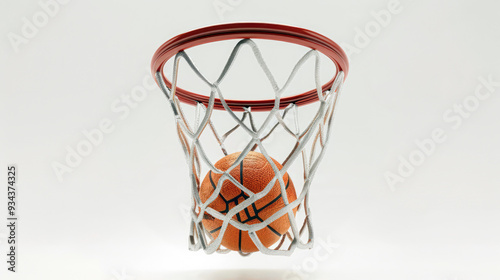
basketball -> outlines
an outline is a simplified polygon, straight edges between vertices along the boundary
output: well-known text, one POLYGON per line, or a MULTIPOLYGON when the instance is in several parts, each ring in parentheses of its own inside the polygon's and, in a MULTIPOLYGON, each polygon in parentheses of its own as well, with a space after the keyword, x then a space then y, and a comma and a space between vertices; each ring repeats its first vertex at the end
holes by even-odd
MULTIPOLYGON (((228 173, 246 188, 255 193, 261 192, 275 176, 273 169, 263 154, 251 151, 235 169, 228 173)), ((270 192, 266 195, 232 217, 241 223, 253 225, 264 221, 285 206, 282 196, 280 184, 277 179, 270 192)), ((234 207, 246 200, 249 196, 229 180, 224 180, 219 196, 208 206, 225 215, 234 207)), ((222 245, 230 250, 248 253, 258 251, 257 247, 250 238, 248 232, 240 230, 229 224, 222 239, 222 245)), ((256 233, 262 244, 268 248, 279 240, 281 236, 287 232, 290 227, 288 214, 286 213, 256 233)), ((209 171, 202 183, 199 192, 201 202, 205 203, 215 190, 219 180, 222 175, 209 171)), ((218 238, 223 221, 205 213, 202 223, 214 238, 218 238)), ((225 171, 234 163, 241 153, 237 152, 226 156, 215 163, 215 167, 220 170, 225 171)), ((286 187, 286 192, 289 204, 298 198, 293 183, 286 172, 282 177, 286 187)), ((280 171, 283 166, 277 160, 271 159, 280 171)), ((292 210, 295 216, 297 207, 292 210)))

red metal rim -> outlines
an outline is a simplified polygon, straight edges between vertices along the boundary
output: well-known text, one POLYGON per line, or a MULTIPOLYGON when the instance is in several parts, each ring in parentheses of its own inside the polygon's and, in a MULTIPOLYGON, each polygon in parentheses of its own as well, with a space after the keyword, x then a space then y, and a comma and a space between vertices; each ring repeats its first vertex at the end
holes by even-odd
MULTIPOLYGON (((151 69, 154 77, 159 71, 168 89, 172 87, 172 82, 165 77, 163 69, 167 61, 181 51, 195 46, 218 41, 234 39, 263 39, 276 40, 300 45, 320 51, 336 64, 338 71, 344 71, 344 80, 347 75, 349 68, 347 56, 340 46, 328 38, 316 32, 301 28, 283 25, 266 23, 232 23, 226 24, 211 26, 198 29, 179 35, 165 42, 155 53, 152 60, 151 69)), ((235 111, 243 111, 245 107, 251 107, 253 111, 269 111, 274 107, 275 99, 259 100, 232 100, 224 99, 231 109, 235 111)), ((317 91, 314 89, 303 93, 288 97, 281 98, 280 103, 280 108, 286 108, 289 104, 294 103, 299 106, 311 103, 318 100, 317 91)), ((178 87, 176 89, 176 95, 181 102, 192 104, 199 102, 208 105, 209 97, 191 92, 178 87)), ((336 77, 334 77, 322 86, 323 91, 330 90, 336 77)), ((220 99, 216 98, 214 108, 224 110, 223 106, 220 99)))

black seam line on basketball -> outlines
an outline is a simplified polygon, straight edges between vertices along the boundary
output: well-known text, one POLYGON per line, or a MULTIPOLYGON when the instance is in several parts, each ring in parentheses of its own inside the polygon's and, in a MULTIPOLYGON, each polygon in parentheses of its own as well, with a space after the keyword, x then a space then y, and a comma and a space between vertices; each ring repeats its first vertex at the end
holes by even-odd
POLYGON ((223 199, 225 202, 225 207, 226 207, 224 211, 222 212, 225 213, 229 212, 229 203, 227 203, 227 202, 223 197, 223 199))
POLYGON ((247 208, 245 208, 244 212, 245 212, 247 219, 251 218, 252 217, 249 212, 247 208))
MULTIPOLYGON (((282 194, 279 195, 274 199, 270 202, 261 208, 257 210, 257 214, 267 207, 268 207, 274 203, 280 198, 282 197, 282 194)), ((289 185, 290 180, 288 180, 286 188, 287 189, 289 185)))
MULTIPOLYGON (((237 213, 236 216, 238 221, 241 223, 242 221, 239 213, 237 213)), ((235 203, 235 206, 239 205, 238 204, 237 200, 235 203)))
POLYGON ((268 228, 274 233, 279 236, 281 236, 281 234, 269 225, 266 227, 268 228))
MULTIPOLYGON (((243 172, 243 166, 244 160, 242 160, 240 164, 240 184, 243 185, 243 177, 244 179, 243 172)), ((241 192, 239 196, 238 195, 238 199, 241 195, 245 201, 248 197, 245 194, 243 190, 241 190, 241 192)), ((250 216, 249 212, 247 208, 244 209, 246 216, 247 214, 247 219, 251 217, 250 216)))
POLYGON ((214 233, 218 231, 223 227, 221 226, 211 231, 210 232, 210 233, 214 233))
POLYGON ((254 212, 254 215, 258 216, 257 208, 256 207, 255 203, 252 203, 252 207, 254 212))
MULTIPOLYGON (((229 212, 229 206, 228 202, 223 196, 220 192, 219 195, 219 196, 225 203, 225 210, 221 211, 220 212, 220 213, 225 214, 229 212)), ((214 183, 211 175, 212 175, 211 169, 209 172, 209 177, 211 185, 215 191, 216 188, 215 183, 214 183)))
POLYGON ((209 177, 211 184, 211 185, 215 191, 216 187, 214 183, 212 177, 212 173, 210 169, 209 173, 209 177))
MULTIPOLYGON (((268 228, 274 233, 279 236, 283 235, 281 234, 269 225, 267 225, 267 229, 268 228)), ((265 222, 262 220, 263 219, 257 216, 256 218, 261 222, 265 222)))
POLYGON ((242 223, 242 221, 239 213, 236 214, 237 220, 238 221, 241 223, 242 223))
POLYGON ((240 182, 242 186, 243 184, 243 164, 244 160, 242 160, 240 164, 240 182))
POLYGON ((251 216, 249 212, 248 208, 247 206, 244 210, 246 215, 247 215, 247 218, 250 218, 251 216))
POLYGON ((239 198, 243 197, 241 194, 241 193, 235 197, 231 199, 226 201, 227 203, 231 203, 236 202, 240 199, 239 198))
MULTIPOLYGON (((209 173, 209 177, 211 185, 215 191, 216 187, 215 183, 214 183, 211 174, 212 176, 212 172, 210 170, 209 173)), ((219 193, 219 195, 223 201, 227 202, 226 203, 226 205, 228 201, 225 199, 221 193, 219 193)))
POLYGON ((229 211, 229 207, 231 203, 235 203, 235 205, 237 205, 238 199, 241 196, 238 196, 228 201, 225 200, 226 205, 226 209, 222 211, 220 211, 220 213, 227 214, 229 211))

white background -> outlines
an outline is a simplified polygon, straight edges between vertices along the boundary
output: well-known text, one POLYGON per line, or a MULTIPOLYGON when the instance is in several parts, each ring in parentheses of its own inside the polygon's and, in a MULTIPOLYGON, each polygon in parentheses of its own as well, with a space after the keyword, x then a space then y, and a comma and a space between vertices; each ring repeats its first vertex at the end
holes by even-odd
MULTIPOLYGON (((389 0, 363 1, 169 1, 68 1, 26 38, 22 32, 23 26, 44 11, 38 1, 3 1, 0 5, 0 97, 0 182, 6 182, 6 166, 13 163, 18 166, 19 240, 17 273, 7 272, 5 261, 0 266, 0 279, 180 279, 168 274, 174 271, 212 270, 211 280, 231 270, 246 270, 241 279, 284 279, 294 267, 299 267, 305 279, 419 279, 440 280, 500 279, 500 133, 499 126, 500 87, 496 86, 461 123, 442 118, 455 105, 472 100, 481 78, 500 81, 500 22, 498 1, 420 1, 400 0, 398 12, 393 14, 387 25, 374 30, 363 45, 359 40, 360 33, 375 23, 373 14, 388 9, 389 0), (183 214, 189 202, 187 170, 169 106, 158 88, 149 88, 147 97, 125 116, 112 111, 111 107, 150 76, 149 63, 156 48, 172 36, 203 26, 233 21, 262 21, 289 24, 315 30, 356 51, 350 53, 351 68, 336 116, 333 140, 314 182, 312 194, 314 222, 318 240, 334 240, 334 252, 319 260, 313 256, 320 246, 310 251, 297 250, 291 258, 257 255, 243 259, 236 254, 212 255, 187 250, 188 225, 183 214), (53 169, 54 162, 64 163, 68 147, 73 148, 85 138, 81 131, 97 128, 103 119, 110 119, 114 129, 82 162, 59 180, 53 169), (389 171, 397 174, 401 156, 406 159, 419 148, 415 142, 430 137, 434 129, 442 129, 446 137, 413 173, 391 188, 384 177, 389 171), (12 33, 25 38, 18 46, 11 42, 12 33), (225 4, 227 10, 217 13, 215 6, 225 4), (275 269, 273 276, 264 269, 275 269)), ((7 232, 5 226, 0 226, 0 254, 5 257, 7 232)), ((6 188, 2 187, 0 198, 2 225, 6 214, 6 188)))

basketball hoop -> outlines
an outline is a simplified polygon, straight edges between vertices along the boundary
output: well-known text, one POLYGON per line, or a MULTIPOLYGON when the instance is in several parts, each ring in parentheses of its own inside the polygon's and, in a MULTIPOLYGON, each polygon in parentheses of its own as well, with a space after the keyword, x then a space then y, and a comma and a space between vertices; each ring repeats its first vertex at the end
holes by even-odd
MULTIPOLYGON (((277 255, 289 255, 297 248, 305 249, 313 246, 314 235, 312 230, 309 203, 309 189, 314 175, 323 156, 330 137, 330 130, 336 105, 348 70, 348 60, 346 54, 336 43, 324 36, 312 31, 295 27, 263 23, 234 23, 207 27, 188 32, 177 36, 164 43, 155 53, 152 60, 152 72, 158 84, 168 99, 174 112, 178 135, 187 159, 191 181, 192 197, 190 237, 190 250, 204 249, 206 253, 226 253, 230 251, 222 245, 225 231, 230 227, 240 230, 240 244, 242 231, 247 233, 258 250, 264 254, 277 255), (225 99, 220 86, 234 62, 240 48, 245 45, 250 46, 254 55, 274 90, 274 99, 253 100, 225 99), (255 40, 271 40, 300 45, 310 50, 298 61, 284 85, 280 87, 275 80, 265 61, 255 40), (222 71, 216 80, 210 81, 202 74, 185 51, 193 47, 210 43, 235 39, 239 40, 232 51, 222 71), (244 158, 257 149, 272 167, 274 178, 259 192, 252 192, 242 182, 235 179, 230 170, 243 165, 244 158), (280 191, 284 206, 265 219, 260 219, 259 223, 247 224, 235 218, 240 211, 244 211, 268 194, 276 183, 280 191), (305 92, 285 97, 281 95, 289 85, 302 65, 310 58, 315 59, 315 88, 305 92), (210 89, 210 94, 203 95, 189 91, 178 86, 179 64, 181 60, 185 60, 195 73, 210 89), (211 204, 221 192, 225 179, 229 181, 243 192, 245 199, 223 213, 214 209, 211 204), (279 164, 273 164, 272 151, 263 145, 279 129, 283 131, 294 141, 293 147, 279 164), (258 233, 283 216, 288 217, 290 227, 271 248, 263 245, 258 233), (202 141, 207 133, 215 139, 222 157, 236 152, 240 154, 227 170, 220 170, 207 155, 207 150, 215 147, 205 147, 202 141), (294 201, 289 201, 284 176, 293 164, 300 165, 303 172, 301 190, 294 201), (202 202, 200 195, 202 179, 208 172, 221 175, 220 181, 214 184, 213 193, 207 201, 202 202), (328 82, 321 84, 319 77, 319 57, 320 53, 332 61, 336 68, 336 73, 328 82), (302 131, 298 126, 299 107, 304 108, 313 103, 318 105, 314 117, 302 131), (227 146, 231 135, 237 131, 243 131, 248 138, 242 150, 232 150, 227 146), (213 110, 219 110, 227 113, 225 119, 233 121, 235 125, 220 134, 215 125, 218 121, 213 110), (202 221, 207 215, 221 222, 220 231, 216 237, 204 225, 202 221), (189 122, 183 111, 181 103, 195 106, 195 116, 194 125, 189 122), (166 77, 164 69, 167 62, 173 58, 173 73, 170 79, 166 77), (260 126, 255 125, 254 120, 258 113, 265 117, 260 126), (302 211, 303 219, 299 222, 295 212, 296 208, 302 211), (295 125, 287 124, 286 118, 295 119, 295 125)), ((240 245, 239 253, 245 256, 251 253, 242 250, 240 245)), ((291 174, 292 178, 302 174, 291 174)))

